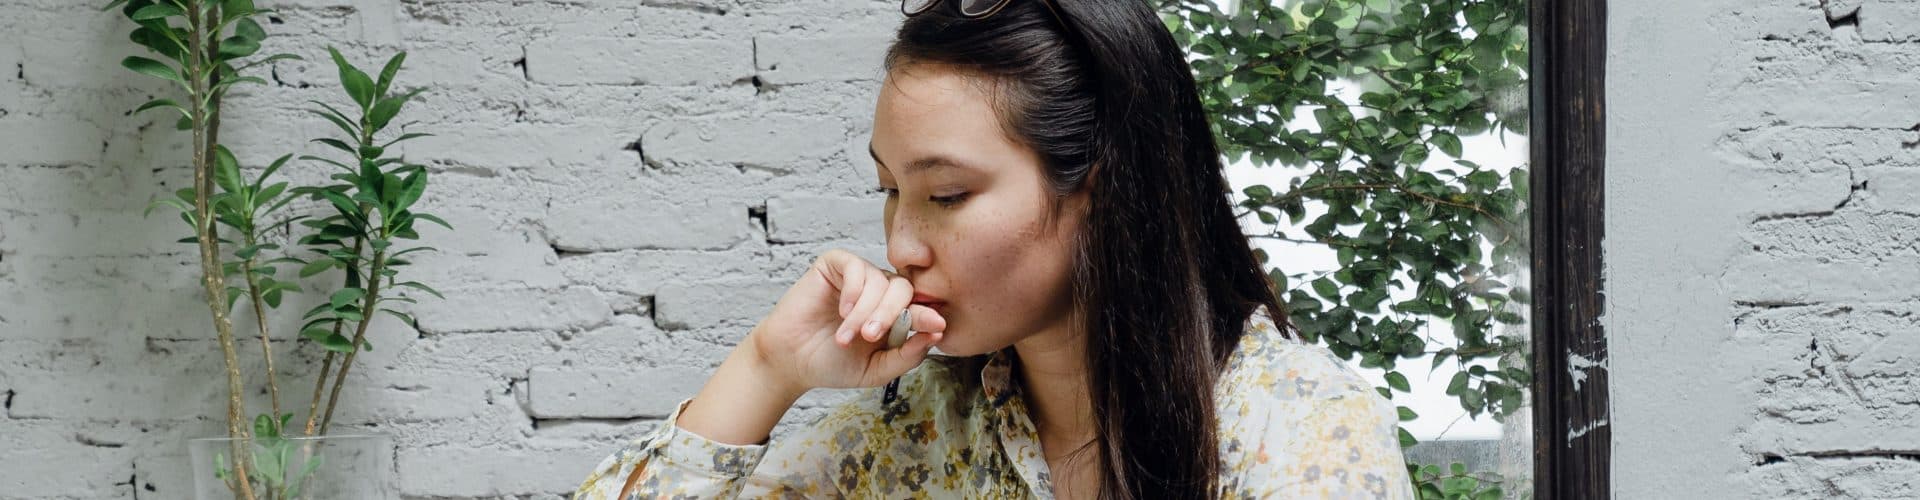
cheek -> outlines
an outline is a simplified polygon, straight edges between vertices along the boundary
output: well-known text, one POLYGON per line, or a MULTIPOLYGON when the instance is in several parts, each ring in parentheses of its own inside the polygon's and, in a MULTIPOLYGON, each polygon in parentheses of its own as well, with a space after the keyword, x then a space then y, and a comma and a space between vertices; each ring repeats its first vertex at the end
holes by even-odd
POLYGON ((1064 244, 1053 238, 1035 222, 1022 224, 1016 228, 1010 228, 1000 219, 971 226, 957 238, 951 257, 958 260, 960 275, 955 277, 976 307, 968 307, 969 311, 995 315, 1009 319, 1048 314, 1067 293, 1070 260, 1064 244))

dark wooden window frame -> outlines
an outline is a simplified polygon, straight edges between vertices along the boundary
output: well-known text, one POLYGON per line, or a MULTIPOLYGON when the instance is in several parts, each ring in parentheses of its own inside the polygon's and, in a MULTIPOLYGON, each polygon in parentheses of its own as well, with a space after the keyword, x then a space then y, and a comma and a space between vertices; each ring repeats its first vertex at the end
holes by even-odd
POLYGON ((1610 499, 1610 424, 1607 339, 1599 319, 1603 311, 1602 253, 1605 108, 1604 81, 1607 9, 1605 0, 1536 0, 1530 3, 1531 130, 1530 145, 1532 191, 1529 203, 1532 246, 1531 270, 1535 301, 1532 306, 1534 457, 1534 499, 1610 499))

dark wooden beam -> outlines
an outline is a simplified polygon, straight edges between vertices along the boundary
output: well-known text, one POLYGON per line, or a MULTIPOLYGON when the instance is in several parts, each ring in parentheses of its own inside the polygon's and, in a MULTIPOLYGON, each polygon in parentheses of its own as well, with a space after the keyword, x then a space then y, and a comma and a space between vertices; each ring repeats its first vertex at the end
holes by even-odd
POLYGON ((1534 499, 1610 499, 1610 415, 1606 336, 1599 319, 1603 313, 1602 248, 1604 221, 1606 1, 1602 0, 1534 0, 1530 5, 1531 129, 1530 144, 1532 192, 1529 206, 1532 232, 1533 336, 1534 499))

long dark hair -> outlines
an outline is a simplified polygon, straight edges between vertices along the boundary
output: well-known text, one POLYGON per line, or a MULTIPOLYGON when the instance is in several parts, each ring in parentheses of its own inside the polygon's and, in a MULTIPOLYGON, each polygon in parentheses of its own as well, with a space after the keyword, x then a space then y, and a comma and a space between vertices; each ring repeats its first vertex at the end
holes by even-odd
POLYGON ((1220 155, 1184 53, 1145 0, 1053 0, 1060 22, 1037 0, 1016 0, 993 16, 979 21, 957 17, 954 0, 905 21, 885 56, 887 71, 918 63, 935 63, 965 71, 987 83, 1004 129, 1043 156, 1056 216, 1066 195, 1090 189, 1090 212, 1075 244, 1072 299, 1087 335, 1087 366, 1094 418, 1102 498, 1214 498, 1218 493, 1219 458, 1213 386, 1243 332, 1248 315, 1263 304, 1283 331, 1289 329, 1285 313, 1235 217, 1220 155))

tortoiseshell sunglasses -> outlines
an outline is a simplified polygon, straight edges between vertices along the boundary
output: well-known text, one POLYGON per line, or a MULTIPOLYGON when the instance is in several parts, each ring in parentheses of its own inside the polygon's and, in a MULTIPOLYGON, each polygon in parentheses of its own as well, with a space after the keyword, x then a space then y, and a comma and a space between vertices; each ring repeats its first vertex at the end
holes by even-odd
MULTIPOLYGON (((1013 0, 955 0, 959 2, 957 10, 961 16, 967 19, 982 19, 993 15, 1009 4, 1013 0)), ((906 16, 911 17, 928 11, 939 4, 942 0, 902 0, 901 10, 906 16)), ((1040 0, 1062 27, 1072 29, 1054 6, 1052 0, 1040 0)))

